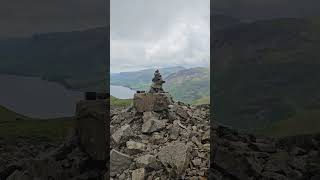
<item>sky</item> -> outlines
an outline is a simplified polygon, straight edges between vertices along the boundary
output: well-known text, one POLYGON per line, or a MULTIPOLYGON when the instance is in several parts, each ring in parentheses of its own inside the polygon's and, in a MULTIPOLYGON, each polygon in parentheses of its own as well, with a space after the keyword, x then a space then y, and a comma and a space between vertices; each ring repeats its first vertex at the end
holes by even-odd
POLYGON ((190 67, 201 67, 205 66, 209 67, 210 59, 210 0, 118 0, 111 0, 110 36, 111 56, 110 58, 111 72, 118 72, 133 71, 150 68, 155 68, 179 66, 190 67))

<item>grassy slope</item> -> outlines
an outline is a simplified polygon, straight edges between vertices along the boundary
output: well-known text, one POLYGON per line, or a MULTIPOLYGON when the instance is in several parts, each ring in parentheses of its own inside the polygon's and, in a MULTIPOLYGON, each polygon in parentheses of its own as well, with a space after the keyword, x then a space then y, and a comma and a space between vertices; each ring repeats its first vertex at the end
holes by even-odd
MULTIPOLYGON (((110 84, 114 85, 118 85, 126 87, 137 90, 148 90, 150 87, 151 81, 153 77, 155 69, 146 69, 144 70, 132 72, 124 72, 117 74, 111 74, 110 84)), ((185 68, 181 67, 172 67, 170 68, 161 68, 159 69, 163 77, 164 78, 171 74, 179 71, 185 68)))
POLYGON ((280 137, 291 136, 305 134, 319 133, 320 131, 320 111, 318 110, 314 110, 312 111, 308 111, 300 113, 295 116, 275 123, 270 127, 261 130, 257 133, 269 136, 280 137))
POLYGON ((63 139, 69 132, 74 125, 73 118, 47 119, 49 120, 33 119, 20 115, 1 106, 0 107, 0 138, 7 140, 9 142, 13 142, 17 138, 25 138, 36 142, 45 141, 59 141, 63 139))
POLYGON ((116 107, 124 107, 128 106, 132 104, 132 100, 130 99, 119 99, 112 96, 111 95, 110 101, 110 105, 116 107))
MULTIPOLYGON (((166 81, 164 85, 165 92, 167 91, 177 100, 193 104, 200 104, 209 103, 210 89, 210 72, 208 68, 197 68, 185 69, 181 67, 175 67, 171 68, 166 68, 160 69, 161 74, 166 81)), ((134 89, 144 90, 148 90, 150 87, 152 76, 153 78, 154 69, 147 69, 141 71, 131 72, 127 72, 119 74, 113 74, 111 77, 111 84, 115 85, 119 85, 127 87, 134 89)))
POLYGON ((167 81, 164 85, 165 90, 169 92, 175 99, 180 101, 192 104, 196 104, 209 103, 210 91, 210 70, 207 68, 192 68, 190 69, 182 70, 176 73, 172 74, 165 79, 167 81))

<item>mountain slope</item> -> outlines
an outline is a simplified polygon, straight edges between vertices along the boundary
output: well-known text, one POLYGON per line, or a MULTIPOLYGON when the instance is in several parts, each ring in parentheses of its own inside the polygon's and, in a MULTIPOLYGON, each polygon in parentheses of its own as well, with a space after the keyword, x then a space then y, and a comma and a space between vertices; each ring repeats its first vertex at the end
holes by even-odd
MULTIPOLYGON (((155 69, 145 69, 145 70, 130 72, 124 72, 111 74, 110 84, 114 85, 118 85, 138 90, 148 90, 150 87, 152 78, 154 75, 155 69)), ((159 69, 161 73, 163 78, 165 78, 169 75, 184 69, 183 67, 171 67, 169 68, 161 68, 159 69)))
POLYGON ((320 60, 320 56, 318 52, 320 45, 320 22, 318 18, 302 19, 286 18, 288 19, 280 19, 261 21, 238 25, 221 31, 217 31, 213 39, 212 54, 215 69, 213 75, 215 84, 213 93, 215 102, 217 120, 227 125, 243 129, 249 129, 264 128, 276 122, 293 117, 305 111, 320 109, 320 96, 318 92, 320 91, 320 60))
POLYGON ((182 70, 172 74, 166 78, 165 77, 166 82, 164 85, 165 90, 169 92, 175 99, 183 102, 197 104, 208 104, 210 103, 209 99, 210 95, 210 71, 208 68, 204 68, 198 67, 200 68, 194 68, 182 70))
POLYGON ((32 37, 28 38, 18 38, 2 40, 0 42, 0 57, 1 61, 0 66, 0 73, 5 74, 11 74, 29 76, 36 76, 53 81, 57 81, 71 88, 80 89, 89 86, 95 85, 98 83, 102 84, 103 80, 105 80, 106 75, 108 51, 109 47, 107 34, 108 32, 106 28, 96 28, 83 31, 64 32, 43 34, 36 34, 32 37))

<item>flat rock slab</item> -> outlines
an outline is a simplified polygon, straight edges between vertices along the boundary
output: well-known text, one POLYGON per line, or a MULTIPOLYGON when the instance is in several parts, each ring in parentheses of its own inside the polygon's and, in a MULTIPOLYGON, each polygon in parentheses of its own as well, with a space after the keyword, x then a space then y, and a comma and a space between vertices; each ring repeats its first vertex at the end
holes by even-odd
POLYGON ((110 175, 112 176, 116 176, 114 175, 122 173, 125 170, 129 168, 133 161, 133 158, 130 156, 122 153, 118 151, 113 149, 110 153, 110 175))
POLYGON ((172 173, 172 171, 177 175, 181 175, 186 169, 187 168, 189 163, 190 163, 190 155, 189 148, 186 144, 182 143, 178 142, 180 143, 175 143, 167 146, 161 149, 159 153, 158 152, 158 157, 162 164, 166 167, 168 172, 172 173))
POLYGON ((137 112, 159 111, 162 111, 168 109, 168 107, 171 103, 172 105, 172 100, 169 94, 167 93, 136 93, 134 96, 133 102, 134 108, 135 108, 137 112))

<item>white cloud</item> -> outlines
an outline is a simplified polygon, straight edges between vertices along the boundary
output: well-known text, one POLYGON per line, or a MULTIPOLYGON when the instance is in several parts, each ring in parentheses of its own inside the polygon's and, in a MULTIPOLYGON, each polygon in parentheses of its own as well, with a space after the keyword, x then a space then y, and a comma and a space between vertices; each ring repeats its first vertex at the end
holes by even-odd
POLYGON ((157 67, 182 66, 188 67, 197 66, 209 66, 210 56, 210 15, 209 0, 201 0, 197 1, 191 0, 164 0, 160 1, 156 0, 122 0, 115 2, 117 0, 111 0, 111 72, 128 71, 157 67), (146 2, 145 6, 138 6, 137 2, 141 3, 146 2), (152 14, 152 17, 146 16, 152 14))

